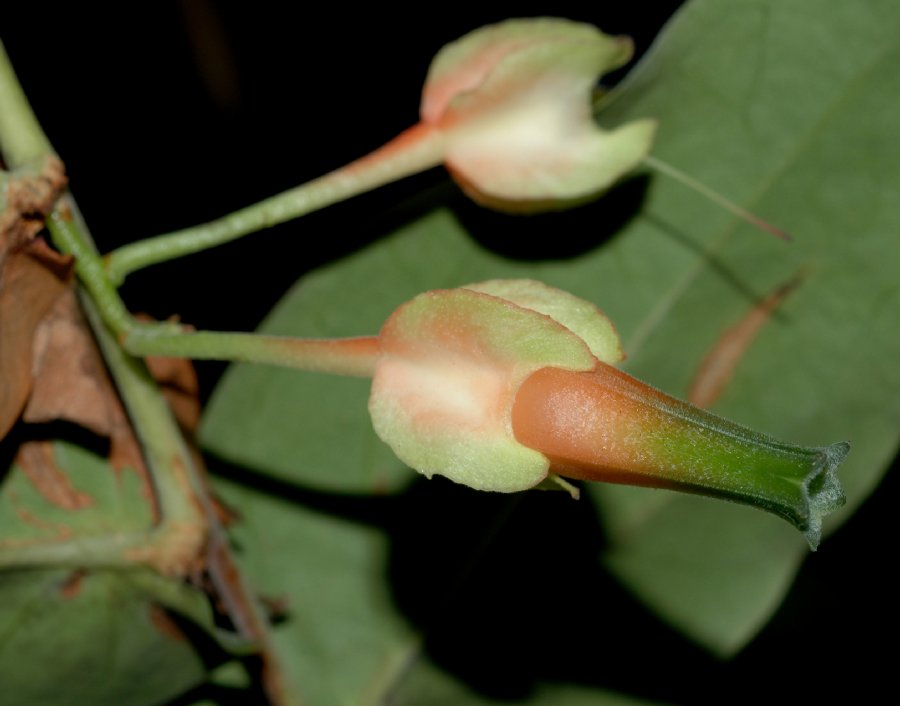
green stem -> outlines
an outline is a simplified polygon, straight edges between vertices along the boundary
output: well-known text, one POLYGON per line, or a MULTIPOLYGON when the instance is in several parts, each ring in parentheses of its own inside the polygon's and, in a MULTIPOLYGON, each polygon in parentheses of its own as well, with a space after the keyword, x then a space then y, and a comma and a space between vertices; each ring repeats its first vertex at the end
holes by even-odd
MULTIPOLYGON (((218 520, 205 484, 169 408, 143 362, 129 355, 107 331, 99 311, 88 296, 82 296, 82 303, 123 401, 144 448, 144 453, 154 483, 161 520, 139 545, 125 549, 121 555, 131 563, 138 561, 148 564, 163 574, 185 576, 206 548, 207 569, 241 634, 257 644, 265 658, 268 671, 276 675, 281 675, 280 660, 272 644, 267 621, 260 606, 233 563, 226 534, 218 520)), ((65 220, 69 236, 74 235, 83 255, 100 262, 86 229, 79 232, 78 225, 82 223, 73 202, 68 210, 74 217, 65 220)), ((273 704, 281 706, 300 706, 301 700, 282 688, 278 678, 267 678, 265 687, 273 704)))
POLYGON ((135 329, 123 338, 123 346, 133 354, 247 362, 268 364, 330 374, 372 377, 379 353, 378 337, 363 337, 339 339, 303 339, 242 333, 214 332, 178 332, 164 326, 157 329, 135 329))
MULTIPOLYGON (((142 546, 130 548, 124 552, 123 560, 148 563, 164 574, 185 575, 191 562, 200 554, 211 530, 221 531, 209 520, 215 516, 202 480, 170 410, 143 362, 129 355, 118 343, 103 324, 100 307, 93 299, 94 291, 88 286, 87 295, 81 297, 83 307, 142 446, 153 481, 160 514, 160 522, 144 540, 142 546)), ((99 259, 78 216, 73 202, 67 197, 64 204, 68 217, 64 219, 57 210, 48 223, 58 248, 76 242, 76 268, 85 268, 87 262, 99 263, 99 259), (58 232, 65 236, 60 243, 56 239, 58 232), (59 223, 65 223, 65 229, 58 229, 59 223)))
POLYGON ((369 377, 373 375, 378 353, 377 338, 367 337, 340 339, 305 339, 224 332, 188 331, 176 324, 141 323, 132 317, 108 278, 96 251, 71 216, 59 208, 48 217, 47 226, 58 248, 63 252, 74 256, 76 272, 93 300, 104 323, 118 336, 119 342, 130 354, 140 356, 165 356, 271 364, 324 373, 369 377))
POLYGON ((0 41, 0 150, 8 167, 14 168, 55 152, 40 126, 16 77, 2 43, 0 41))
POLYGON ((107 255, 106 269, 111 282, 119 284, 133 271, 231 241, 249 233, 285 222, 399 179, 438 165, 444 160, 445 136, 440 130, 419 124, 406 131, 384 146, 349 165, 302 185, 208 223, 184 229, 126 245, 107 255))
POLYGON ((102 262, 94 245, 85 236, 83 230, 75 223, 71 209, 57 209, 50 213, 46 221, 46 225, 56 246, 62 253, 74 256, 75 270, 82 285, 90 295, 102 319, 113 332, 120 335, 140 324, 129 313, 116 290, 107 278, 102 262))
POLYGON ((134 562, 126 558, 129 552, 143 548, 153 541, 145 531, 126 534, 111 535, 86 539, 53 542, 37 541, 13 547, 4 547, 0 552, 0 570, 34 567, 101 568, 108 569, 134 567, 134 562))

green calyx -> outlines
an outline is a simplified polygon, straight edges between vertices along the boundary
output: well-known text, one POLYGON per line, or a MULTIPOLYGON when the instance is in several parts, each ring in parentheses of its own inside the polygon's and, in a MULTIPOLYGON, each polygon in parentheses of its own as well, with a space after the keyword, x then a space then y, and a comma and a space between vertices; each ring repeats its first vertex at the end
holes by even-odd
POLYGON ((591 99, 598 77, 627 63, 633 51, 629 38, 607 36, 593 26, 559 19, 518 19, 482 28, 445 47, 433 61, 422 97, 422 122, 438 126, 449 135, 445 164, 467 193, 480 203, 503 210, 530 211, 564 208, 596 196, 638 165, 649 152, 655 132, 654 120, 638 120, 609 131, 599 128, 592 118, 591 99))
POLYGON ((405 463, 426 475, 438 474, 477 489, 510 492, 533 488, 546 478, 550 464, 544 455, 517 442, 512 432, 511 414, 516 392, 523 379, 542 367, 557 367, 570 370, 591 370, 597 362, 595 350, 606 357, 618 349, 618 340, 608 320, 590 304, 540 283, 527 280, 490 281, 458 289, 426 292, 399 308, 386 323, 380 335, 381 355, 375 372, 369 406, 375 431, 405 463))

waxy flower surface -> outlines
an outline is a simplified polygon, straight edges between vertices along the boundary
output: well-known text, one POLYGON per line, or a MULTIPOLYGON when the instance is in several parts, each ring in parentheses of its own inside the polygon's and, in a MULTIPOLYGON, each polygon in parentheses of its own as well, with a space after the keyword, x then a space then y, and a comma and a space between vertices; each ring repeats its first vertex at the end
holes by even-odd
POLYGON ((427 292, 400 307, 383 326, 369 407, 376 432, 405 463, 428 476, 438 474, 477 489, 510 492, 536 487, 553 475, 681 490, 752 504, 782 516, 803 531, 813 548, 819 541, 822 518, 845 502, 835 470, 850 448, 845 442, 819 448, 793 446, 740 426, 671 397, 612 367, 623 358, 618 336, 609 320, 594 306, 564 292, 530 280, 494 280, 456 289, 427 292))
POLYGON ((547 478, 550 464, 545 456, 515 440, 512 427, 512 411, 518 386, 532 373, 547 366, 584 371, 594 368, 598 356, 612 361, 621 357, 617 337, 610 323, 596 308, 572 296, 536 282, 495 280, 464 288, 424 293, 399 309, 386 323, 379 337, 381 353, 373 381, 370 409, 376 431, 408 465, 430 476, 437 473, 477 489, 509 492, 531 488, 547 478))
POLYGON ((593 26, 560 19, 541 18, 512 20, 477 30, 443 48, 431 63, 423 94, 420 111, 422 124, 436 127, 448 135, 444 164, 472 197, 493 207, 520 210, 560 207, 598 194, 640 162, 650 149, 656 125, 653 120, 639 120, 607 132, 594 123, 591 103, 598 77, 628 62, 634 49, 629 38, 607 36, 593 26))
POLYGON ((608 36, 593 26, 561 18, 514 19, 475 30, 442 48, 431 63, 422 93, 419 123, 374 152, 320 180, 325 192, 339 191, 356 192, 443 163, 465 192, 479 203, 501 210, 525 212, 565 208, 595 197, 641 163, 650 151, 657 122, 642 118, 611 129, 603 129, 595 122, 593 103, 599 77, 627 63, 634 51, 630 38, 608 36))

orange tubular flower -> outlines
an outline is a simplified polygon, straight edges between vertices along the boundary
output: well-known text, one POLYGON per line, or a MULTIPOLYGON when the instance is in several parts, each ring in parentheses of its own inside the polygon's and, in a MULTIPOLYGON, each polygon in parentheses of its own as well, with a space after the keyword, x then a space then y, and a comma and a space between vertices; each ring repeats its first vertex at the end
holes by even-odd
POLYGON ((757 506, 783 517, 803 531, 814 549, 820 538, 822 518, 845 502, 835 470, 850 449, 846 442, 819 448, 793 446, 757 433, 670 397, 611 366, 623 358, 617 334, 608 319, 595 307, 564 292, 531 280, 494 280, 456 289, 427 292, 400 307, 383 327, 369 406, 376 431, 404 462, 427 476, 439 474, 476 489, 511 492, 532 488, 555 476, 684 490, 757 506))

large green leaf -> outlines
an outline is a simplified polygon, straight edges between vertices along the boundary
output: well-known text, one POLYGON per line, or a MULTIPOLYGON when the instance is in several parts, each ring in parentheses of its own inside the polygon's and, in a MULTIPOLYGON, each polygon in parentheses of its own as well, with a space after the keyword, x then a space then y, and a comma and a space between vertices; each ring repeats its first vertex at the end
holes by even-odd
POLYGON ((210 610, 203 594, 144 570, 76 572, 50 569, 0 573, 0 680, 5 706, 47 706, 77 704, 148 706, 162 702, 203 681, 207 668, 169 609, 188 607, 190 612, 210 610))
POLYGON ((335 704, 380 703, 377 698, 416 653, 418 639, 392 608, 388 589, 383 580, 387 558, 387 538, 377 529, 299 507, 289 500, 242 488, 219 485, 224 497, 248 518, 267 517, 266 522, 244 522, 234 531, 237 544, 245 551, 242 566, 262 594, 285 601, 288 620, 273 631, 277 649, 292 682, 290 688, 307 704, 335 704), (364 694, 370 701, 360 700, 364 694))
MULTIPOLYGON (((876 484, 898 443, 900 328, 896 271, 900 211, 892 204, 900 184, 900 145, 894 125, 900 104, 899 6, 889 0, 836 2, 744 0, 732 3, 694 2, 679 15, 631 81, 601 116, 610 125, 645 115, 660 118, 660 134, 654 153, 757 211, 794 234, 790 245, 761 234, 662 176, 632 181, 578 214, 525 221, 459 208, 460 219, 445 211, 433 213, 359 253, 302 280, 263 326, 264 331, 302 335, 373 334, 396 306, 421 291, 496 277, 536 277, 599 304, 624 336, 628 370, 672 394, 683 394, 706 349, 763 296, 804 268, 807 276, 750 348, 716 409, 727 417, 795 443, 817 445, 848 439, 854 447, 840 474, 850 501, 829 527, 845 519, 876 484), (507 259, 478 245, 491 242, 506 254, 535 250, 524 238, 546 237, 548 252, 589 240, 595 232, 597 244, 575 260, 530 262, 507 259), (604 243, 605 219, 622 218, 622 208, 632 217, 604 243)), ((357 703, 372 685, 397 676, 402 694, 415 683, 426 694, 429 678, 399 665, 412 648, 414 619, 380 562, 397 562, 398 536, 366 514, 350 526, 330 513, 368 505, 366 495, 394 491, 405 501, 419 491, 405 487, 412 476, 375 440, 366 414, 366 381, 322 379, 293 372, 235 367, 216 392, 202 431, 203 441, 217 456, 261 471, 243 486, 229 486, 230 499, 242 507, 246 562, 265 588, 289 594, 292 608, 279 636, 299 683, 326 702, 357 703)), ((609 542, 600 560, 652 609, 692 638, 723 654, 735 652, 755 634, 778 605, 806 552, 802 538, 780 520, 747 508, 659 491, 597 486, 590 488, 609 542)), ((481 608, 502 611, 515 594, 487 594, 481 608)), ((599 619, 611 608, 599 602, 578 605, 584 619, 599 619)), ((451 521, 464 533, 471 507, 465 503, 451 521)), ((459 493, 437 480, 435 486, 461 504, 459 493)), ((470 634, 474 645, 486 635, 470 634)))
MULTIPOLYGON (((572 500, 564 493, 552 493, 551 511, 544 502, 522 504, 508 496, 472 493, 444 481, 431 483, 421 480, 400 496, 332 494, 256 476, 235 468, 219 467, 233 479, 216 484, 223 498, 246 518, 234 530, 235 543, 241 549, 242 567, 261 593, 283 606, 284 618, 273 627, 274 642, 294 700, 311 705, 359 706, 363 704, 507 704, 513 701, 534 706, 622 706, 647 702, 628 699, 612 691, 545 682, 542 678, 583 655, 583 643, 573 632, 564 605, 548 603, 551 588, 584 563, 571 560, 574 553, 591 563, 590 547, 580 547, 580 552, 554 550, 571 542, 566 534, 585 520, 571 517, 572 500), (539 645, 534 637, 549 633, 560 641, 539 645), (498 533, 500 541, 487 548, 484 538, 498 533), (550 530, 539 523, 551 517, 555 517, 550 530), (507 522, 526 531, 510 531, 507 522)), ((596 600, 594 581, 567 595, 596 600)), ((584 533, 590 546, 599 534, 584 533)), ((603 676, 614 682, 612 669, 603 676)))
MULTIPOLYGON (((761 239, 745 226, 711 226, 692 198, 673 185, 660 184, 643 210, 643 220, 622 248, 643 247, 644 259, 667 264, 654 285, 654 306, 621 320, 632 371, 673 392, 685 391, 696 362, 721 331, 749 309, 748 291, 762 296, 803 267, 810 276, 754 344, 717 409, 723 414, 791 441, 814 444, 849 438, 853 455, 841 475, 851 501, 835 522, 845 518, 874 486, 896 449, 899 413, 897 360, 900 346, 896 267, 900 212, 890 204, 900 180, 900 144, 892 127, 900 99, 896 67, 900 50, 894 38, 900 26, 898 6, 886 2, 832 3, 824 13, 812 3, 744 2, 733 4, 698 3, 682 14, 609 117, 647 112, 662 117, 658 155, 742 200, 792 232, 796 241, 787 247, 761 239), (648 239, 660 235, 668 242, 655 248, 648 239)), ((686 631, 720 652, 735 651, 760 628, 781 598, 804 551, 782 528, 751 512, 703 504, 692 498, 659 499, 622 489, 602 489, 601 502, 617 540, 605 561, 648 603, 686 631)))

